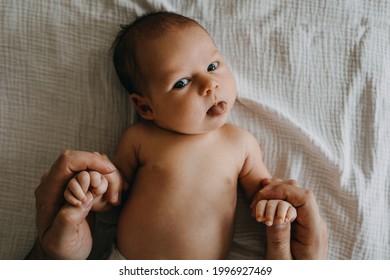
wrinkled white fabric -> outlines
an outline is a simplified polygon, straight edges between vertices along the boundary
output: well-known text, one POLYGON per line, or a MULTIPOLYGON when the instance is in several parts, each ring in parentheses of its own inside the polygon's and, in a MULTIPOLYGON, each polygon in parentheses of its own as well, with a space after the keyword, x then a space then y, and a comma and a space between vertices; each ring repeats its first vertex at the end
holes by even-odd
MULTIPOLYGON (((0 259, 19 259, 24 257, 32 246, 35 236, 34 199, 33 189, 38 185, 41 174, 48 169, 63 149, 95 150, 112 156, 122 132, 135 119, 126 94, 119 84, 112 66, 109 49, 120 24, 131 22, 137 15, 160 9, 175 11, 196 19, 208 30, 223 53, 236 78, 239 98, 230 118, 231 122, 246 128, 256 136, 262 148, 264 159, 271 173, 280 178, 295 178, 304 186, 313 190, 321 212, 329 227, 329 259, 390 259, 390 195, 389 191, 390 157, 390 101, 390 5, 388 1, 303 1, 254 1, 238 0, 220 1, 165 0, 157 1, 40 1, 8 0, 0 2, 0 189, 0 259)), ((240 196, 238 205, 235 238, 229 258, 261 258, 265 255, 264 228, 250 217, 247 202, 240 196)))

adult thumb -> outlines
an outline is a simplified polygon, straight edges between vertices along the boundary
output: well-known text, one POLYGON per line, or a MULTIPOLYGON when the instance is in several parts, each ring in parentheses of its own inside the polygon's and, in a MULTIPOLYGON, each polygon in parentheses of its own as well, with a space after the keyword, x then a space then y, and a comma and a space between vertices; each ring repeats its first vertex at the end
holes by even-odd
POLYGON ((291 232, 291 223, 285 223, 285 224, 269 226, 266 227, 267 247, 267 254, 266 258, 273 260, 292 259, 290 244, 291 232))
POLYGON ((91 193, 87 191, 85 200, 81 206, 74 206, 67 203, 61 208, 53 224, 53 226, 62 228, 62 233, 67 235, 68 231, 74 232, 75 228, 79 226, 87 217, 92 207, 93 203, 93 197, 91 193))

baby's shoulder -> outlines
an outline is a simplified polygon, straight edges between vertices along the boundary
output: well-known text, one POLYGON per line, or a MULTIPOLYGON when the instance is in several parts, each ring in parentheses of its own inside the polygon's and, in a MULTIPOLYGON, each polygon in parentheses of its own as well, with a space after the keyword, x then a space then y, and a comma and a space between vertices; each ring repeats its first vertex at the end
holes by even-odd
POLYGON ((240 150, 247 154, 251 153, 256 150, 260 148, 259 145, 260 147, 258 140, 255 135, 254 135, 249 131, 244 128, 231 124, 228 124, 224 126, 225 132, 224 139, 229 139, 230 143, 236 147, 240 147, 241 149, 240 150))
POLYGON ((254 135, 247 130, 241 127, 237 126, 233 124, 227 124, 223 127, 223 131, 224 137, 228 137, 230 139, 238 141, 244 141, 244 142, 256 140, 257 141, 254 135))
POLYGON ((138 122, 132 125, 127 128, 123 135, 124 138, 134 138, 132 137, 140 138, 144 137, 151 133, 152 133, 153 127, 149 124, 146 122, 138 122))

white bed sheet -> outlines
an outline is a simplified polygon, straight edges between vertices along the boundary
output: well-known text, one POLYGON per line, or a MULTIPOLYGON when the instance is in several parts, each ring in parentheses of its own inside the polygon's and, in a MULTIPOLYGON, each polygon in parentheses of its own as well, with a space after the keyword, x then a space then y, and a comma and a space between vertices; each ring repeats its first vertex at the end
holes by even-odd
MULTIPOLYGON (((214 1, 171 0, 151 1, 43 1, 6 0, 0 2, 0 191, 0 259, 21 259, 27 254, 36 236, 34 220, 34 200, 33 191, 39 182, 40 176, 51 165, 62 149, 77 149, 102 152, 112 156, 122 131, 133 121, 133 113, 126 96, 115 75, 108 50, 120 24, 132 21, 136 15, 163 9, 177 12, 194 18, 206 27, 223 53, 235 75, 238 87, 238 99, 229 121, 251 130, 263 148, 264 159, 273 175, 283 178, 295 178, 304 186, 313 190, 329 230, 329 259, 390 259, 390 227, 389 200, 390 148, 388 141, 390 134, 390 5, 388 1, 248 1, 244 0, 214 1)), ((237 259, 263 258, 265 253, 264 228, 251 219, 246 200, 240 195, 237 211, 236 234, 229 258, 237 259)))

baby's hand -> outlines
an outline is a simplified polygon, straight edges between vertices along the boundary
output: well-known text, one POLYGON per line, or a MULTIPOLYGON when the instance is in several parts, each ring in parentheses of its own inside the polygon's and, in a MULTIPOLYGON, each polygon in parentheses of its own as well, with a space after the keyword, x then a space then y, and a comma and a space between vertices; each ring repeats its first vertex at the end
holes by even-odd
POLYGON ((64 193, 64 197, 69 204, 76 206, 81 206, 83 201, 85 201, 86 197, 86 193, 89 192, 93 195, 94 198, 101 196, 107 191, 108 186, 108 182, 106 178, 98 172, 94 171, 82 171, 73 177, 69 182, 64 193))
POLYGON ((297 211, 289 202, 281 200, 260 200, 257 204, 253 209, 252 215, 255 217, 258 222, 264 222, 268 226, 276 225, 280 225, 293 222, 297 216, 297 211))

